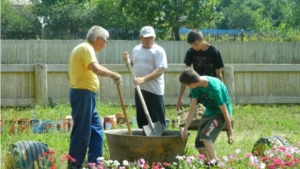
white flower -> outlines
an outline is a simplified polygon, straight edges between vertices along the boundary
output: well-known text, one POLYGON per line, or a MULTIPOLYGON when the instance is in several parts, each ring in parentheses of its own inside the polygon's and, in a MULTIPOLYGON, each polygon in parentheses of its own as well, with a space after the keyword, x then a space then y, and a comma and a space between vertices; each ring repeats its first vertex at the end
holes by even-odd
POLYGON ((102 165, 107 167, 111 165, 110 164, 109 161, 102 161, 102 165))
POLYGON ((241 152, 241 149, 237 149, 236 152, 237 154, 241 152))
POLYGON ((104 159, 104 157, 99 157, 98 156, 97 161, 103 161, 104 159))
POLYGON ((112 166, 116 166, 116 167, 120 165, 120 163, 116 160, 112 162, 112 166))
POLYGON ((113 163, 113 161, 112 160, 108 160, 107 162, 109 165, 113 163))
POLYGON ((124 166, 128 166, 129 164, 130 163, 126 160, 124 160, 123 163, 124 166))
POLYGON ((185 158, 185 156, 181 156, 177 155, 176 158, 180 161, 184 160, 185 158))
POLYGON ((194 156, 190 156, 190 160, 193 161, 195 159, 194 156))
POLYGON ((211 164, 215 164, 217 161, 218 160, 214 159, 210 161, 211 164))
POLYGON ((228 162, 226 161, 228 161, 228 157, 227 156, 223 156, 224 161, 228 162))
POLYGON ((174 165, 179 165, 175 162, 171 163, 174 165))
POLYGON ((264 169, 266 166, 266 164, 265 163, 261 163, 260 165, 260 169, 264 169))

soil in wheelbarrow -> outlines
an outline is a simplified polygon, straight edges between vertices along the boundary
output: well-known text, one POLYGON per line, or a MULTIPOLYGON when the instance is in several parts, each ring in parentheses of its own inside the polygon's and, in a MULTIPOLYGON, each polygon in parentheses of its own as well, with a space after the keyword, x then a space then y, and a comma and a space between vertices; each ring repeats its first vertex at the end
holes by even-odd
POLYGON ((105 134, 107 141, 111 160, 116 160, 121 161, 126 160, 130 162, 134 162, 142 158, 150 164, 154 162, 177 162, 176 155, 184 155, 184 152, 187 142, 182 140, 180 135, 180 131, 170 130, 165 130, 162 136, 146 136, 142 129, 133 129, 132 132, 133 135, 129 135, 127 129, 116 129, 112 130, 106 130, 105 134))

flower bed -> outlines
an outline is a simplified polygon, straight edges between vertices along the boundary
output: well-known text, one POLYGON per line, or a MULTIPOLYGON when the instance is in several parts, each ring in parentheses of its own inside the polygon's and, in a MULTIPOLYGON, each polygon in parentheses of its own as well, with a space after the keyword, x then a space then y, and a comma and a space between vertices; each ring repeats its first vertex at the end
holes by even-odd
POLYGON ((196 169, 207 168, 209 164, 209 168, 222 168, 231 169, 235 168, 260 169, 276 169, 287 168, 296 169, 300 168, 300 141, 297 146, 292 146, 284 147, 282 146, 278 147, 274 147, 270 149, 265 151, 264 156, 257 156, 257 152, 252 153, 248 152, 243 153, 241 149, 237 149, 235 153, 228 156, 224 156, 219 159, 215 159, 211 161, 207 164, 205 162, 205 158, 203 155, 183 156, 177 156, 178 162, 174 163, 164 162, 160 162, 149 164, 142 158, 135 162, 129 162, 125 160, 121 164, 117 161, 107 160, 102 157, 98 158, 98 164, 92 163, 88 163, 88 169, 174 169, 196 169))

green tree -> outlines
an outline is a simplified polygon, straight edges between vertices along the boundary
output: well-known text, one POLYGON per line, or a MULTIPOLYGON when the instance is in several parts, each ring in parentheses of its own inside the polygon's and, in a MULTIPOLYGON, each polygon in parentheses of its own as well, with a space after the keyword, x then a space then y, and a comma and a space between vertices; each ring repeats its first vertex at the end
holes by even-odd
POLYGON ((172 40, 174 35, 175 40, 180 40, 179 31, 180 27, 186 26, 191 28, 210 27, 214 27, 216 22, 217 24, 220 20, 222 15, 216 11, 216 6, 219 2, 219 0, 209 0, 205 1, 193 0, 160 0, 152 1, 128 0, 122 0, 121 6, 125 13, 136 21, 137 21, 142 25, 151 25, 155 27, 162 38, 165 38, 171 29, 172 35, 172 40))
POLYGON ((255 24, 255 22, 251 16, 253 15, 253 12, 261 8, 263 8, 263 5, 257 0, 242 0, 244 1, 238 0, 231 0, 230 4, 224 7, 220 7, 222 12, 224 15, 224 20, 222 20, 221 24, 217 25, 222 29, 246 29, 253 28, 255 24))
POLYGON ((300 1, 298 0, 289 0, 290 6, 291 4, 291 9, 288 14, 288 17, 287 18, 289 27, 291 27, 295 30, 296 30, 300 31, 300 1))
POLYGON ((4 39, 28 39, 26 38, 34 39, 39 28, 39 25, 37 19, 32 12, 31 8, 32 7, 27 5, 21 6, 16 6, 12 4, 9 0, 2 0, 1 3, 1 37, 4 39))

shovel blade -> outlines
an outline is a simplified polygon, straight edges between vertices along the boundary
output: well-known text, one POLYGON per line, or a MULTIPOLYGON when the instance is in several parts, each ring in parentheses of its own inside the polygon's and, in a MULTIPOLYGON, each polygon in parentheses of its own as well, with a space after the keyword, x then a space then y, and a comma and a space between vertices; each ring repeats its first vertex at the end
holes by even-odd
POLYGON ((153 123, 153 130, 150 124, 143 126, 144 131, 147 137, 148 136, 162 136, 163 132, 163 128, 161 124, 159 123, 161 122, 155 122, 157 123, 153 123))

